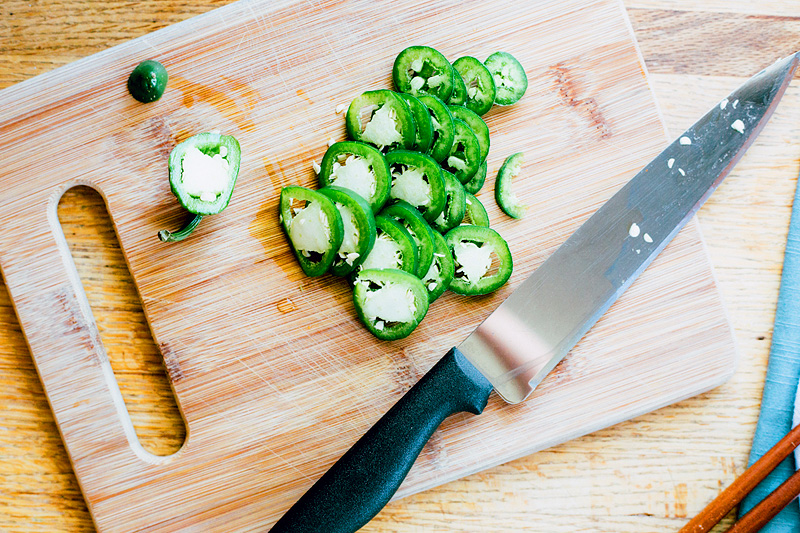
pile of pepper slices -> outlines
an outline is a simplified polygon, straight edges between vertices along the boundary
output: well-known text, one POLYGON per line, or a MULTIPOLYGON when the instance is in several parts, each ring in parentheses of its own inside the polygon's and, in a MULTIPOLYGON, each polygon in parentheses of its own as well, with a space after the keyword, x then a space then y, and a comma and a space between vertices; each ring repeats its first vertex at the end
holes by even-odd
MULTIPOLYGON (((448 289, 462 295, 488 294, 506 283, 514 267, 507 242, 490 227, 485 208, 475 196, 486 181, 490 131, 481 117, 494 105, 511 105, 521 98, 529 85, 524 69, 509 53, 495 52, 482 63, 469 55, 450 63, 439 51, 425 46, 412 46, 402 51, 395 60, 393 70, 394 90, 366 91, 351 102, 346 114, 346 129, 351 140, 331 144, 319 165, 314 164, 321 189, 315 190, 298 186, 283 187, 280 200, 280 220, 300 265, 308 277, 330 273, 347 278, 352 283, 355 309, 368 330, 380 339, 391 340, 407 337, 426 315, 430 303, 448 289)), ((519 219, 525 212, 511 190, 511 180, 520 172, 522 153, 509 156, 498 174, 495 191, 498 204, 508 215, 519 219)))

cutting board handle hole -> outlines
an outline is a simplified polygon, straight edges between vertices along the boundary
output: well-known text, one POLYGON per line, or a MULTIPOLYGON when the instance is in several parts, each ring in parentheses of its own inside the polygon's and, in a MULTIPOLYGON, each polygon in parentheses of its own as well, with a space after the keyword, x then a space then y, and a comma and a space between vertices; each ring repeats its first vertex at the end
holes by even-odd
POLYGON ((162 356, 147 325, 140 297, 129 270, 104 200, 96 190, 86 186, 77 186, 65 191, 58 204, 57 213, 63 232, 110 363, 139 443, 147 452, 159 456, 172 455, 182 447, 186 438, 186 426, 174 394, 162 356))

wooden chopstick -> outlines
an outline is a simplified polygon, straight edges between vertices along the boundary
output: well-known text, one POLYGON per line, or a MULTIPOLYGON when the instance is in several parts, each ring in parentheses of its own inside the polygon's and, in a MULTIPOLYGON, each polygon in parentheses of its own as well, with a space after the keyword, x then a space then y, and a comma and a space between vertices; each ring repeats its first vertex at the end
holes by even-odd
MULTIPOLYGON (((800 424, 794 428, 739 477, 692 520, 683 527, 679 533, 707 533, 747 495, 784 459, 800 444, 800 424)), ((782 485, 755 507, 727 532, 746 533, 754 533, 785 507, 800 491, 800 474, 795 473, 782 485), (757 515, 753 512, 762 506, 757 515)))

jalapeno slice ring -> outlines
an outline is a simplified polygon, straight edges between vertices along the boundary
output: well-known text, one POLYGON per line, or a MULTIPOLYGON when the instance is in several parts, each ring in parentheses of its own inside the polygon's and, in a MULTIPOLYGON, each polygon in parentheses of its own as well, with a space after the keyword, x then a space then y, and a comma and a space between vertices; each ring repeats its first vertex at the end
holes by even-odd
POLYGON ((415 140, 413 149, 423 153, 427 153, 431 146, 433 138, 433 127, 430 115, 424 104, 417 98, 411 94, 401 93, 397 94, 404 99, 410 110, 414 120, 415 126, 415 140))
POLYGON ((433 96, 423 95, 418 98, 428 109, 433 128, 433 132, 432 143, 428 154, 439 163, 446 158, 450 151, 453 143, 455 133, 452 114, 446 105, 439 99, 433 96))
POLYGON ((428 155, 411 151, 397 150, 386 154, 386 161, 389 166, 392 183, 389 197, 404 200, 417 209, 428 222, 435 220, 443 210, 445 202, 445 193, 444 182, 441 169, 436 161, 428 155))
POLYGON ((334 186, 328 186, 318 191, 332 200, 342 219, 343 227, 343 238, 340 246, 329 269, 332 274, 339 276, 345 276, 351 272, 364 260, 371 250, 374 244, 376 236, 376 228, 374 216, 370 205, 358 194, 348 189, 334 186))
POLYGON ((349 189, 357 193, 369 203, 372 209, 373 213, 377 213, 385 203, 389 196, 390 186, 389 170, 383 155, 378 149, 368 144, 355 141, 343 141, 332 144, 328 149, 322 159, 318 179, 321 187, 333 185, 349 189))
POLYGON ((422 278, 423 284, 428 291, 429 301, 432 303, 448 289, 452 281, 454 274, 454 264, 452 256, 442 235, 437 232, 433 232, 434 249, 433 260, 427 272, 422 278))
POLYGON ((490 226, 488 214, 482 203, 472 194, 465 192, 465 214, 461 225, 471 225, 484 227, 488 227, 490 226))
POLYGON ((464 218, 466 206, 466 193, 462 185, 452 173, 445 171, 442 172, 445 183, 445 191, 446 197, 445 208, 436 220, 432 223, 432 227, 440 233, 444 234, 460 224, 464 218))
POLYGON ((356 276, 361 270, 374 269, 395 269, 405 271, 412 275, 416 274, 418 262, 418 252, 415 242, 404 226, 392 217, 377 214, 375 218, 376 230, 376 238, 373 248, 364 260, 353 272, 356 276))
POLYGON ((490 110, 495 101, 496 91, 494 81, 490 72, 485 65, 475 58, 470 56, 465 56, 456 60, 453 64, 453 68, 459 72, 465 82, 467 93, 466 107, 470 109, 479 115, 483 115, 490 110))
POLYGON ((523 218, 527 210, 527 206, 521 203, 512 189, 512 180, 521 173, 525 155, 521 152, 510 155, 504 162, 496 178, 495 191, 495 198, 498 205, 508 216, 518 219, 523 218))
POLYGON ((496 231, 490 228, 475 226, 463 225, 455 228, 446 234, 445 239, 453 257, 455 268, 454 277, 449 287, 451 291, 464 295, 476 295, 487 294, 496 290, 508 281, 513 270, 513 264, 511 254, 507 243, 496 231))
POLYGON ((390 90, 383 89, 363 92, 351 102, 346 115, 346 127, 349 137, 353 140, 371 144, 383 152, 395 149, 409 149, 413 147, 415 138, 415 125, 409 107, 400 96, 390 90))
POLYGON ((373 335, 382 340, 395 340, 404 338, 411 334, 427 313, 429 305, 428 293, 419 278, 399 270, 386 269, 380 270, 366 269, 361 271, 355 279, 353 295, 354 306, 359 318, 373 335))
POLYGON ((528 85, 528 80, 524 69, 517 59, 507 52, 495 52, 488 57, 484 63, 491 74, 496 88, 496 94, 495 103, 502 106, 511 105, 515 103, 523 96, 527 89, 528 85))
POLYGON ((481 117, 471 110, 462 106, 448 106, 454 118, 460 119, 468 125, 475 135, 478 141, 480 148, 480 153, 481 161, 485 160, 488 154, 490 146, 490 134, 489 129, 485 122, 481 117))
POLYGON ((282 189, 280 199, 280 221, 302 270, 308 276, 319 276, 325 273, 332 264, 342 243, 344 232, 342 218, 333 201, 324 194, 301 186, 287 186, 282 189))
POLYGON ((463 184, 464 190, 468 193, 477 194, 483 186, 488 172, 488 164, 485 159, 481 164, 478 170, 469 181, 463 184))
POLYGON ((476 136, 470 127, 462 120, 454 118, 454 141, 449 154, 441 164, 443 169, 454 174, 458 180, 462 183, 469 181, 479 168, 482 161, 481 156, 479 143, 476 136))
POLYGON ((396 220, 408 231, 415 243, 418 254, 418 264, 415 273, 420 278, 427 273, 433 260, 434 247, 433 238, 433 230, 417 209, 404 201, 399 200, 386 207, 381 211, 381 215, 389 216, 396 220))
POLYGON ((429 46, 411 46, 400 52, 394 62, 392 74, 395 87, 399 92, 408 93, 415 95, 429 94, 437 97, 444 101, 448 101, 453 89, 453 67, 443 54, 429 46))
POLYGON ((454 85, 452 93, 447 103, 449 105, 460 106, 464 106, 467 98, 467 89, 463 79, 459 73, 453 68, 454 78, 454 85))

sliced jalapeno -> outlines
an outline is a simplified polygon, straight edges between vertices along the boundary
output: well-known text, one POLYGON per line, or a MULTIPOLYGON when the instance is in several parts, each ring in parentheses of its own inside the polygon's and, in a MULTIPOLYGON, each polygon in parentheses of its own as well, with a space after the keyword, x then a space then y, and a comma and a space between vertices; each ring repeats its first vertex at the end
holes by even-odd
POLYGON ((470 127, 462 120, 454 118, 454 141, 449 154, 441 164, 443 169, 454 174, 457 179, 462 183, 469 181, 479 168, 482 161, 481 157, 480 146, 476 136, 470 127))
POLYGON ((342 218, 332 200, 320 192, 298 186, 287 186, 282 189, 280 200, 280 221, 302 270, 309 276, 320 276, 326 272, 333 262, 342 243, 344 232, 342 218))
POLYGON ((476 226, 489 227, 489 219, 485 208, 481 202, 474 195, 467 192, 465 195, 465 215, 462 221, 462 225, 472 225, 476 226))
POLYGON ((466 198, 466 193, 462 185, 452 173, 444 171, 442 173, 444 178, 446 199, 445 208, 436 220, 432 223, 432 227, 440 233, 444 234, 460 224, 464 218, 466 206, 465 202, 466 198))
POLYGON ((374 216, 370 205, 358 194, 348 189, 334 186, 328 186, 318 191, 332 200, 342 219, 343 227, 343 238, 330 268, 331 273, 338 276, 345 276, 355 269, 366 257, 373 247, 376 236, 376 228, 374 216))
POLYGON ((431 147, 428 153, 438 162, 443 161, 449 153, 453 143, 454 137, 454 130, 453 117, 447 106, 438 98, 431 96, 423 95, 418 98, 428 109, 433 128, 433 134, 431 147))
POLYGON ((523 96, 527 89, 528 85, 528 80, 524 69, 517 59, 510 54, 505 52, 495 52, 487 58, 484 63, 491 74, 496 88, 496 94, 495 103, 502 106, 514 104, 523 96))
POLYGON ((386 269, 381 270, 367 269, 361 271, 355 280, 353 298, 357 315, 371 333, 381 340, 395 340, 407 337, 417 326, 427 313, 429 304, 428 294, 420 279, 403 271, 386 269))
POLYGON ((473 194, 477 194, 483 186, 488 172, 488 164, 485 159, 481 164, 478 170, 469 181, 463 184, 464 190, 469 193, 473 194))
POLYGON ((454 85, 452 94, 447 102, 449 105, 464 106, 466 102, 467 95, 466 93, 467 89, 463 79, 459 73, 453 68, 454 78, 454 85))
POLYGON ((469 109, 463 106, 451 106, 450 110, 454 118, 462 120, 467 124, 476 136, 480 147, 481 161, 485 160, 488 154, 490 146, 490 135, 489 128, 481 117, 469 109))
POLYGON ((418 264, 415 274, 421 278, 428 270, 433 260, 434 245, 433 240, 433 232, 430 226, 417 209, 412 206, 403 200, 399 200, 384 208, 381 212, 381 214, 395 219, 408 231, 415 243, 418 254, 418 264))
POLYGON ((422 278, 423 284, 428 291, 429 301, 431 303, 449 288, 454 275, 454 264, 452 256, 442 235, 437 232, 433 232, 434 248, 433 260, 426 274, 422 278))
POLYGON ((464 225, 454 228, 444 237, 453 256, 455 268, 454 277, 449 287, 451 291, 464 295, 477 295, 491 293, 508 281, 513 270, 513 264, 511 254, 506 242, 495 230, 485 227, 464 225))
POLYGON ((508 216, 518 219, 523 218, 527 210, 527 206, 521 204, 512 189, 512 179, 518 176, 521 171, 524 157, 522 152, 510 155, 504 162, 500 170, 496 179, 495 190, 495 198, 498 205, 508 216))
POLYGON ((485 65, 475 58, 470 56, 465 56, 458 59, 453 63, 453 67, 462 77, 466 87, 467 94, 466 107, 470 109, 479 115, 483 115, 490 110, 494 102, 496 95, 496 90, 493 78, 490 72, 485 65))
POLYGON ((138 101, 144 103, 149 103, 160 99, 164 92, 168 81, 168 73, 162 64, 154 60, 145 60, 138 64, 128 78, 127 85, 129 93, 138 101))
POLYGON ((453 67, 445 57, 438 51, 428 46, 412 46, 401 51, 396 58, 393 67, 393 79, 395 87, 400 92, 416 95, 427 94, 433 95, 444 101, 448 101, 453 89, 453 67))
POLYGON ((383 152, 399 148, 409 149, 414 146, 415 126, 409 107, 402 98, 390 90, 375 90, 362 93, 351 102, 346 115, 346 129, 351 139, 372 144, 383 152))
POLYGON ((183 207, 196 216, 177 233, 162 229, 158 234, 159 239, 165 242, 180 241, 188 236, 204 216, 217 214, 226 208, 231 198, 239 171, 241 152, 238 141, 234 137, 208 132, 195 135, 176 145, 169 155, 169 178, 171 190, 183 207))
POLYGON ((441 169, 436 161, 428 155, 406 150, 397 150, 386 154, 386 161, 389 166, 392 183, 390 197, 406 201, 418 210, 428 222, 436 219, 444 208, 445 198, 444 182, 441 169))
POLYGON ((413 117, 415 125, 415 141, 412 149, 425 153, 430 149, 433 138, 433 128, 431 118, 427 108, 420 100, 411 94, 403 93, 398 93, 405 101, 409 108, 413 117))
POLYGON ((371 145, 354 141, 344 141, 335 143, 328 148, 321 162, 318 178, 321 187, 333 185, 349 189, 357 193, 369 203, 374 214, 378 212, 389 197, 390 189, 389 170, 382 153, 371 145))
POLYGON ((405 271, 412 275, 416 274, 418 262, 418 255, 416 243, 406 229, 396 219, 378 214, 375 218, 376 230, 376 238, 373 248, 361 264, 354 270, 356 274, 362 270, 373 269, 395 269, 405 271))

